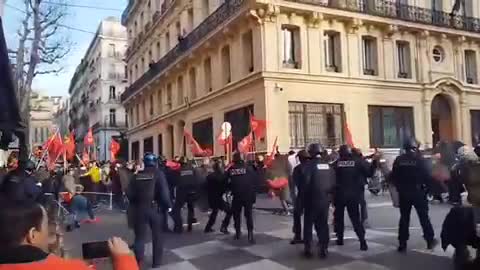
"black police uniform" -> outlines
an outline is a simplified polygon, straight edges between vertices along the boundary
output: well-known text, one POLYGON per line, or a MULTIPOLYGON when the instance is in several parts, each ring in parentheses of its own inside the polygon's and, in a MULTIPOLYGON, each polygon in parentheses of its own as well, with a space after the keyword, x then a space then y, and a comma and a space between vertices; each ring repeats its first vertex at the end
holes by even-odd
POLYGON ((232 203, 232 211, 234 220, 234 224, 236 232, 236 239, 239 239, 241 232, 241 215, 242 207, 244 210, 244 215, 246 219, 246 222, 248 233, 249 242, 253 243, 253 231, 254 227, 253 220, 253 205, 256 200, 256 177, 252 168, 246 165, 243 161, 235 162, 227 171, 226 174, 229 180, 229 188, 231 191, 233 196, 232 203))
POLYGON ((199 178, 195 170, 192 165, 188 164, 182 164, 181 168, 178 174, 178 178, 176 184, 176 199, 174 205, 173 211, 173 215, 175 226, 174 231, 178 233, 183 232, 183 223, 182 218, 181 211, 184 205, 187 204, 188 211, 187 215, 188 231, 191 231, 194 221, 194 209, 195 205, 194 205, 197 195, 199 182, 200 182, 199 178))
POLYGON ((305 187, 305 179, 308 168, 308 162, 303 162, 296 166, 293 171, 292 176, 293 181, 298 192, 297 193, 296 199, 294 204, 293 225, 294 240, 292 243, 296 242, 301 241, 302 237, 302 224, 301 219, 304 212, 305 187))
POLYGON ((226 214, 224 219, 221 225, 221 231, 226 233, 229 225, 232 214, 230 204, 223 199, 223 195, 226 193, 227 187, 226 177, 224 173, 220 171, 214 171, 207 176, 207 183, 208 199, 209 205, 212 210, 209 219, 205 228, 205 232, 212 232, 212 227, 215 223, 217 215, 219 210, 224 211, 226 214))
POLYGON ((318 237, 319 251, 322 257, 326 257, 326 251, 328 247, 329 239, 329 230, 328 221, 330 197, 335 180, 335 174, 333 169, 326 159, 325 161, 319 157, 314 157, 308 164, 305 177, 304 198, 304 208, 305 212, 304 217, 304 232, 305 252, 307 256, 311 256, 312 228, 313 224, 318 237))
POLYGON ((168 184, 164 174, 161 170, 152 167, 148 167, 140 171, 132 181, 130 181, 127 194, 133 214, 133 227, 135 235, 134 250, 136 258, 139 263, 143 261, 144 256, 145 244, 147 240, 147 226, 150 227, 152 234, 153 256, 153 265, 157 266, 161 264, 163 251, 163 244, 164 240, 161 228, 165 217, 163 213, 167 209, 172 207, 169 195, 168 184))
POLYGON ((425 160, 419 153, 413 152, 408 152, 397 157, 393 165, 392 175, 391 175, 393 182, 397 189, 399 194, 400 212, 399 234, 398 239, 400 243, 399 251, 404 251, 406 247, 406 243, 409 238, 409 231, 410 217, 412 206, 416 209, 423 231, 425 239, 430 247, 433 243, 434 239, 434 231, 428 215, 429 208, 426 193, 426 187, 430 181, 431 176, 425 160))
POLYGON ((374 166, 369 164, 368 162, 360 158, 349 156, 345 157, 340 157, 334 164, 336 176, 336 182, 334 200, 335 209, 334 213, 335 225, 335 231, 337 235, 337 244, 343 245, 344 229, 344 213, 346 208, 355 232, 362 245, 362 250, 367 248, 365 240, 365 230, 360 215, 360 206, 364 197, 364 189, 366 177, 372 177, 374 170, 374 166))

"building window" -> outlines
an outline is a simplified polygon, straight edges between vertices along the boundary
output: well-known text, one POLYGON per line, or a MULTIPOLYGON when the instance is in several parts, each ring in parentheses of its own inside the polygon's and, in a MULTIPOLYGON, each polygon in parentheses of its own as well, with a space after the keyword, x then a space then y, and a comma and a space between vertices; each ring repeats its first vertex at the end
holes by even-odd
POLYGON ((341 46, 340 33, 333 31, 328 31, 324 33, 324 48, 325 66, 327 71, 332 72, 342 72, 341 46))
POLYGON ((153 95, 154 94, 150 95, 149 100, 149 115, 152 116, 154 115, 154 99, 153 95))
POLYGON ((253 38, 252 31, 250 30, 242 35, 242 46, 243 52, 244 66, 244 70, 246 74, 250 73, 254 71, 253 47, 253 38))
POLYGON ((152 50, 149 50, 148 52, 148 56, 149 64, 152 63, 154 63, 153 54, 152 55, 152 50))
POLYGON ((110 86, 109 91, 109 98, 110 100, 115 99, 116 99, 116 90, 115 86, 110 86))
POLYGON ((363 59, 363 74, 366 75, 378 75, 378 69, 377 60, 378 56, 377 43, 377 39, 374 37, 369 36, 365 36, 363 37, 362 37, 363 59))
POLYGON ((254 114, 254 105, 250 105, 224 113, 224 121, 231 123, 232 127, 232 131, 233 149, 237 149, 237 145, 239 141, 241 141, 244 137, 248 135, 250 131, 250 123, 249 119, 250 115, 254 114))
POLYGON ((212 90, 212 82, 211 63, 211 59, 209 56, 204 62, 204 74, 205 84, 205 88, 207 92, 211 92, 212 90))
POLYGON ((221 51, 221 60, 223 84, 225 85, 231 82, 231 75, 230 56, 230 48, 227 44, 227 46, 223 47, 221 51))
POLYGON ((114 109, 110 109, 109 112, 109 123, 110 127, 115 127, 116 125, 116 110, 114 109))
POLYGON ((432 51, 433 60, 437 63, 439 63, 443 62, 445 55, 444 57, 444 52, 443 48, 439 46, 435 46, 432 51))
POLYGON ((160 114, 161 115, 163 111, 162 112, 163 104, 162 90, 161 89, 157 92, 158 110, 158 114, 160 114))
POLYGON ((343 105, 339 104, 309 103, 289 102, 289 118, 290 140, 290 146, 293 148, 303 148, 314 142, 319 142, 326 146, 331 147, 339 145, 343 143, 343 105))
POLYGON ((159 156, 163 156, 163 136, 164 135, 160 134, 159 133, 157 141, 158 153, 159 156))
POLYGON ((139 77, 139 73, 138 66, 139 65, 135 64, 135 77, 133 81, 132 79, 132 82, 138 78, 139 77))
POLYGON ((144 154, 147 153, 153 153, 153 137, 147 137, 149 138, 145 138, 143 142, 144 154))
POLYGON ((138 24, 136 20, 134 23, 134 35, 137 35, 139 33, 138 28, 138 24))
POLYGON ((109 55, 107 56, 111 57, 115 57, 116 55, 116 51, 115 44, 109 44, 109 55))
POLYGON ((287 25, 282 25, 283 43, 284 44, 283 51, 283 66, 289 68, 300 69, 300 61, 301 57, 300 53, 301 51, 300 36, 300 31, 299 27, 287 25))
POLYGON ((165 45, 166 51, 167 53, 170 49, 170 35, 168 31, 167 32, 165 36, 165 45))
POLYGON ((213 124, 213 120, 212 118, 208 118, 208 119, 203 120, 192 124, 192 135, 198 143, 199 144, 201 148, 206 150, 208 149, 212 151, 213 153, 214 139, 213 124))
POLYGON ((193 66, 189 71, 189 76, 190 86, 189 84, 190 90, 190 97, 192 100, 196 99, 196 70, 193 66))
POLYGON ((410 58, 411 60, 410 46, 409 42, 405 41, 397 41, 396 43, 397 47, 398 59, 398 78, 412 78, 411 65, 411 63, 410 58))
POLYGON ((170 110, 172 109, 172 86, 173 85, 169 84, 167 86, 167 99, 166 101, 167 109, 170 110))
POLYGON ((193 30, 194 26, 194 18, 193 11, 194 13, 193 9, 189 9, 188 12, 188 31, 191 32, 193 30))
POLYGON ((156 44, 156 60, 158 61, 161 57, 161 45, 159 41, 156 44))
POLYGON ((183 104, 184 104, 184 91, 183 76, 179 76, 177 80, 177 92, 178 94, 177 105, 180 106, 183 104))
POLYGON ((139 104, 136 104, 135 113, 136 123, 134 124, 139 125, 140 123, 140 117, 139 104))
POLYGON ((375 148, 373 147, 385 148, 397 148, 401 146, 406 137, 414 137, 414 132, 413 109, 408 107, 398 107, 376 106, 369 106, 370 147, 375 148))
POLYGON ((140 153, 139 142, 137 141, 133 142, 132 141, 132 145, 131 150, 132 148, 131 156, 133 161, 140 161, 140 153))
POLYGON ((141 12, 140 17, 140 27, 143 27, 145 25, 144 20, 144 12, 141 12))
POLYGON ((143 76, 143 74, 146 70, 145 60, 142 56, 141 61, 141 67, 142 71, 141 69, 142 74, 143 76))
POLYGON ((144 98, 142 101, 142 123, 144 123, 146 121, 147 117, 147 113, 146 102, 144 98))
POLYGON ((183 39, 181 31, 181 27, 180 22, 177 22, 175 26, 176 32, 176 36, 179 43, 182 39, 183 39))
POLYGON ((203 14, 204 16, 202 17, 206 18, 209 14, 210 13, 209 10, 209 0, 202 0, 202 6, 203 14))
POLYGON ((478 83, 477 70, 476 52, 472 50, 465 50, 465 68, 466 82, 469 84, 476 84, 478 83))
POLYGON ((471 110, 470 112, 471 116, 471 120, 472 144, 476 146, 476 145, 480 144, 480 110, 471 110))

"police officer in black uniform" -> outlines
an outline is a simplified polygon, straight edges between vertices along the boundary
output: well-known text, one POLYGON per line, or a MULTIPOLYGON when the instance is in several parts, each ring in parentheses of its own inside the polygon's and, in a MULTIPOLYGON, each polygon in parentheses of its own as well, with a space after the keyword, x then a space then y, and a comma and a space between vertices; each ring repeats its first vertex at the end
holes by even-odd
POLYGON ((212 210, 210 216, 204 231, 206 233, 214 232, 212 228, 215 223, 218 212, 220 210, 225 212, 225 217, 220 228, 220 231, 225 234, 229 234, 228 228, 232 214, 230 204, 223 199, 223 197, 227 190, 227 185, 224 168, 223 162, 220 158, 214 161, 213 170, 207 177, 207 183, 208 199, 209 205, 212 210))
POLYGON ((319 257, 323 259, 328 256, 329 230, 328 221, 330 198, 333 186, 335 182, 335 173, 328 161, 328 154, 320 144, 315 143, 308 146, 308 152, 311 159, 306 170, 304 181, 304 209, 305 213, 304 218, 304 241, 305 249, 304 254, 308 259, 313 256, 311 249, 312 239, 312 227, 314 224, 317 235, 319 248, 318 253, 319 257))
POLYGON ((241 157, 240 153, 236 152, 233 155, 233 165, 229 167, 226 173, 229 180, 229 187, 233 195, 232 204, 232 210, 234 221, 235 231, 236 229, 235 239, 240 239, 241 233, 241 212, 243 207, 248 231, 248 239, 249 243, 254 244, 255 242, 253 232, 254 227, 253 220, 253 205, 256 201, 256 177, 253 169, 245 164, 241 157))
POLYGON ((32 160, 28 160, 23 164, 15 170, 10 172, 6 175, 1 188, 1 192, 4 196, 10 200, 14 201, 23 202, 25 201, 42 203, 44 198, 41 186, 38 184, 36 179, 33 174, 36 168, 35 164, 32 160))
POLYGON ((375 160, 371 165, 359 156, 353 156, 351 148, 347 145, 342 145, 339 149, 339 158, 334 164, 336 176, 336 182, 334 200, 335 210, 334 214, 335 224, 335 231, 337 235, 337 245, 343 245, 344 229, 344 212, 346 208, 355 232, 360 242, 360 249, 364 251, 369 250, 365 238, 365 229, 360 217, 360 207, 364 194, 364 187, 366 183, 366 178, 372 176, 375 168, 375 160))
POLYGON ((304 210, 305 182, 305 177, 308 167, 309 156, 307 151, 303 150, 298 152, 297 156, 300 162, 300 164, 295 167, 293 171, 292 178, 296 188, 298 192, 294 204, 294 209, 293 220, 294 218, 293 226, 294 238, 291 242, 291 244, 298 244, 303 243, 302 236, 302 224, 301 220, 304 210))
POLYGON ((418 144, 415 139, 411 138, 405 141, 404 146, 405 153, 396 158, 394 162, 391 176, 393 183, 397 189, 399 194, 400 211, 399 234, 398 238, 399 242, 398 252, 406 252, 407 244, 409 237, 409 229, 411 209, 415 207, 421 224, 428 249, 432 249, 436 246, 438 242, 434 237, 434 231, 428 213, 429 210, 427 198, 426 188, 431 178, 430 172, 424 159, 418 149, 418 144))
POLYGON ((167 212, 171 211, 171 203, 169 195, 168 184, 165 176, 163 172, 157 168, 157 157, 149 152, 144 155, 144 170, 137 173, 135 177, 129 184, 127 194, 133 214, 133 226, 135 237, 133 249, 139 265, 143 262, 144 256, 145 244, 147 240, 147 226, 150 227, 152 234, 153 256, 153 268, 160 266, 162 260, 164 239, 163 238, 162 227, 165 209, 167 212))
POLYGON ((194 203, 197 198, 198 186, 200 182, 199 176, 198 176, 196 171, 190 162, 188 162, 182 157, 180 159, 181 167, 178 173, 178 178, 176 182, 176 199, 174 205, 173 212, 174 224, 175 222, 174 232, 179 233, 183 233, 183 222, 182 218, 181 211, 184 205, 187 204, 188 211, 187 215, 188 231, 190 232, 192 231, 193 223, 195 222, 194 215, 195 217, 194 207, 195 207, 194 203))

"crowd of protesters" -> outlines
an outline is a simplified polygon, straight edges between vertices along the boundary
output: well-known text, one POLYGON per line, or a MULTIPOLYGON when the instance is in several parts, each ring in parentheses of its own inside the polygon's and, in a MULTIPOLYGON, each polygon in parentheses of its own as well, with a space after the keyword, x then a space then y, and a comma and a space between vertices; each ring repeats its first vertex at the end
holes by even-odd
MULTIPOLYGON (((325 165, 334 171, 337 178, 333 188, 334 193, 350 192, 341 179, 352 177, 360 182, 362 192, 365 185, 376 196, 380 190, 386 190, 388 185, 401 187, 397 179, 409 174, 395 172, 395 165, 388 166, 379 151, 364 157, 359 149, 342 148, 331 150, 321 149, 280 154, 278 149, 269 155, 247 155, 242 158, 239 153, 234 153, 232 162, 228 163, 225 157, 190 160, 184 157, 176 157, 172 160, 149 155, 150 164, 146 167, 143 161, 90 162, 86 164, 68 165, 62 164, 50 171, 45 166, 28 161, 20 168, 14 156, 9 159, 8 167, 0 171, 2 199, 9 205, 13 202, 22 202, 13 207, 19 216, 13 215, 9 209, 0 213, 0 224, 11 224, 15 219, 26 218, 17 231, 1 230, 1 236, 9 241, 11 250, 25 250, 28 258, 11 258, 10 250, 0 249, 0 261, 8 265, 26 261, 33 265, 40 260, 49 260, 53 263, 63 263, 44 252, 41 236, 45 219, 43 213, 53 201, 65 207, 70 217, 66 222, 66 230, 70 231, 80 227, 82 223, 95 223, 100 221, 95 215, 95 209, 104 202, 108 203, 111 195, 114 208, 126 213, 129 227, 135 232, 136 238, 133 248, 138 263, 142 264, 145 238, 144 228, 139 226, 139 206, 135 204, 139 195, 136 186, 139 179, 149 179, 148 172, 164 180, 167 194, 161 199, 169 203, 155 204, 161 216, 158 231, 183 233, 182 209, 187 208, 187 230, 191 231, 196 221, 195 209, 210 210, 209 218, 203 232, 213 233, 218 213, 223 211, 225 215, 220 227, 220 233, 229 234, 230 218, 234 218, 236 239, 240 238, 240 213, 243 209, 247 223, 249 243, 254 243, 252 209, 256 192, 267 193, 279 201, 279 215, 293 215, 293 225, 294 237, 291 244, 302 243, 302 216, 306 213, 304 188, 305 170, 312 170, 311 165, 316 162, 319 169, 325 165), (352 161, 363 165, 365 170, 355 167, 357 171, 341 172, 350 166, 352 161), (17 185, 21 177, 23 183, 20 190, 17 185), (173 229, 169 225, 168 219, 172 219, 173 229)), ((415 151, 410 158, 425 160, 431 176, 421 185, 422 191, 439 201, 447 199, 452 205, 462 206, 462 192, 479 188, 474 174, 480 151, 480 147, 471 150, 460 142, 448 143, 441 142, 431 151, 428 163, 414 144, 409 145, 402 151, 415 151)), ((365 231, 368 215, 364 191, 353 200, 359 207, 358 219, 354 216, 356 231, 362 244, 361 249, 366 251, 365 231)), ((339 237, 337 244, 342 245, 343 227, 343 207, 352 214, 351 199, 345 199, 342 204, 337 201, 332 204, 334 229, 339 237)), ((455 246, 459 251, 455 258, 466 258, 465 242, 458 243, 458 237, 451 230, 450 224, 446 221, 441 239, 455 246)), ((113 257, 126 258, 127 251, 122 240, 115 238, 110 241, 113 257)), ((425 230, 429 248, 433 248, 436 244, 429 224, 422 224, 425 230)), ((128 259, 118 259, 117 269, 136 269, 120 266, 132 264, 128 259)), ((475 193, 470 192, 468 201, 474 205, 478 204, 475 193)), ((306 219, 307 229, 319 220, 306 219)), ((399 251, 405 251, 406 243, 400 239, 399 251)), ((458 220, 457 214, 454 210, 447 218, 453 216, 458 220)), ((410 203, 418 209, 417 200, 410 203)), ((7 269, 45 269, 41 268, 17 268, 7 269)), ((322 210, 316 214, 324 215, 326 211, 322 210)), ((419 173, 415 169, 405 171, 419 173)), ((83 265, 72 261, 72 265, 83 265)), ((428 209, 424 218, 428 219, 428 209)), ((161 262, 160 254, 157 263, 161 262)))

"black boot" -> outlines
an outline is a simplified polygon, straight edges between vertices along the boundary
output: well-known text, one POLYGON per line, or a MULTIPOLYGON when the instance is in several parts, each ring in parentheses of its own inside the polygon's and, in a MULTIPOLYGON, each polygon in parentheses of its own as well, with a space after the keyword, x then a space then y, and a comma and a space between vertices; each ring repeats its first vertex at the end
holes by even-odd
POLYGON ((406 253, 407 247, 407 243, 405 242, 400 242, 399 246, 397 250, 398 252, 402 253, 406 253))
POLYGON ((239 240, 241 236, 241 231, 240 230, 236 230, 235 237, 234 238, 235 240, 239 240))
POLYGON ((434 239, 432 240, 427 242, 427 249, 432 250, 438 245, 438 240, 434 239))
POLYGON ((249 231, 248 234, 248 239, 249 243, 253 245, 254 243, 255 245, 255 241, 253 231, 249 231))
POLYGON ((215 231, 211 228, 205 228, 204 231, 204 233, 212 233, 215 231))
POLYGON ((293 240, 291 240, 290 244, 293 245, 299 244, 303 244, 305 242, 300 238, 302 237, 295 236, 293 240))
POLYGON ((320 259, 326 259, 328 256, 328 248, 325 246, 320 246, 319 248, 318 255, 320 259))
POLYGON ((305 249, 303 254, 305 258, 310 259, 314 256, 313 255, 311 251, 311 247, 309 247, 305 246, 305 249))
POLYGON ((343 237, 337 237, 336 244, 339 246, 343 246, 344 245, 344 241, 343 237))
POLYGON ((231 233, 229 232, 227 227, 222 226, 220 230, 220 232, 226 235, 228 235, 231 233))
POLYGON ((362 251, 366 251, 368 250, 368 246, 366 240, 361 240, 360 243, 360 250, 362 251))

